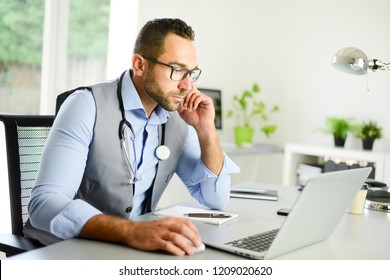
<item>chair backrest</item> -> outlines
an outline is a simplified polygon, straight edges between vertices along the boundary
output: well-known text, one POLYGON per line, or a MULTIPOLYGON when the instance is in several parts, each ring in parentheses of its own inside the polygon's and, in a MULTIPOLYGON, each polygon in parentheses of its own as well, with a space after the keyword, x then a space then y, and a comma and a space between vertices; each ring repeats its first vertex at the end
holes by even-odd
POLYGON ((8 167, 8 171, 11 217, 12 233, 16 235, 23 236, 23 229, 28 217, 28 211, 27 207, 30 200, 31 192, 34 184, 40 161, 42 150, 54 120, 54 116, 50 115, 0 115, 0 121, 4 122, 7 161, 8 167))

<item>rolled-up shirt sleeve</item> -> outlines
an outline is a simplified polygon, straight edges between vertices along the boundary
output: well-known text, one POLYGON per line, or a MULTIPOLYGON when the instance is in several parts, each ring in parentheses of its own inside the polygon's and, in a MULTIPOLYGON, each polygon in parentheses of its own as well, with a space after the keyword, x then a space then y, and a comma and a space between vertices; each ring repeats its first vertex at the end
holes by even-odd
POLYGON ((202 161, 200 155, 200 148, 197 136, 194 129, 190 127, 188 136, 184 147, 184 151, 177 168, 177 173, 193 197, 200 203, 211 209, 224 209, 226 206, 229 200, 231 181, 231 174, 240 172, 240 168, 224 153, 224 160, 222 169, 219 175, 216 175, 207 168, 202 161))
POLYGON ((96 111, 93 98, 89 91, 84 90, 68 97, 57 116, 45 145, 35 185, 33 189, 29 209, 30 221, 33 226, 38 229, 49 232, 63 239, 71 238, 77 236, 86 222, 92 217, 100 213, 100 211, 85 202, 74 197, 80 185, 84 171, 88 154, 88 148, 93 136, 93 128, 95 121, 95 113, 96 111))

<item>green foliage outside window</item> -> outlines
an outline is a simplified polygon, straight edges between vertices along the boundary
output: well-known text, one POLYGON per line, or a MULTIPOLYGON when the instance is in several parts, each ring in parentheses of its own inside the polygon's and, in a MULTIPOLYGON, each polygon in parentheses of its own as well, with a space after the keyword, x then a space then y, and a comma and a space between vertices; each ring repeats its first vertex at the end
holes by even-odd
MULTIPOLYGON (((0 66, 0 70, 8 65, 18 64, 39 66, 41 64, 42 56, 44 9, 44 0, 0 0, 0 66)), ((105 56, 107 48, 107 38, 109 19, 109 0, 72 0, 70 9, 69 22, 69 47, 68 51, 70 57, 101 56, 105 56)))
POLYGON ((36 66, 41 64, 42 43, 43 31, 44 7, 44 0, 0 0, 0 71, 10 65, 17 64, 17 65, 24 64, 32 65, 36 66))
MULTIPOLYGON (((39 112, 39 103, 43 41, 45 8, 45 0, 0 0, 0 112, 29 114, 39 112)), ((110 0, 70 0, 68 43, 68 65, 74 69, 81 65, 85 70, 95 66, 82 65, 95 60, 105 60, 107 51, 107 39, 109 20, 110 0)))

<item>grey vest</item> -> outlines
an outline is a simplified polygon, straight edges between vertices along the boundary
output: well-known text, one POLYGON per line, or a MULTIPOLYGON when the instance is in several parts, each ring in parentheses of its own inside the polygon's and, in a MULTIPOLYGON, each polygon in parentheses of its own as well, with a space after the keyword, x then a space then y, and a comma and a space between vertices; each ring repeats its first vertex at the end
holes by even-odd
MULTIPOLYGON (((75 197, 86 201, 104 213, 128 218, 133 205, 133 192, 132 185, 128 182, 131 177, 121 147, 119 137, 119 123, 122 119, 117 96, 117 87, 119 80, 95 85, 91 87, 96 106, 96 119, 93 138, 90 147, 86 167, 80 187, 75 197)), ((180 117, 177 112, 169 112, 170 117, 165 126, 165 145, 168 146, 171 152, 170 156, 167 160, 159 161, 157 168, 157 173, 144 204, 144 212, 152 211, 156 208, 157 204, 174 173, 178 164, 188 132, 188 126, 180 117)))

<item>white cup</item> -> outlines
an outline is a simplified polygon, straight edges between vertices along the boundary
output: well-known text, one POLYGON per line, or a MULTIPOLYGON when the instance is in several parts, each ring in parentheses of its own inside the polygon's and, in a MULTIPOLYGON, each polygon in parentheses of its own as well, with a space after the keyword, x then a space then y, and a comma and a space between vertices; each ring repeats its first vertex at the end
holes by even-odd
POLYGON ((365 202, 367 194, 367 187, 365 184, 357 193, 353 199, 347 212, 353 214, 362 214, 363 212, 365 202))

